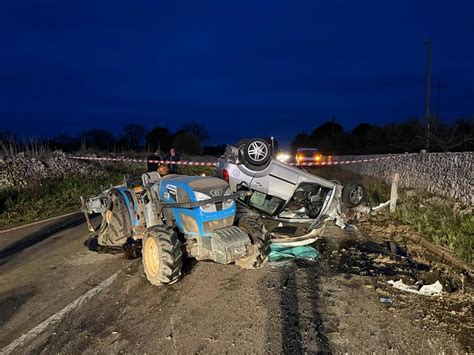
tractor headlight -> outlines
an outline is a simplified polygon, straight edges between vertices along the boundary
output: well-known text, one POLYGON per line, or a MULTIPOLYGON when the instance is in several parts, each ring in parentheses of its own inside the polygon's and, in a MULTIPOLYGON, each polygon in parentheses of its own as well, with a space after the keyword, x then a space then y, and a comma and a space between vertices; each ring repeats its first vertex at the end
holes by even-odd
MULTIPOLYGON (((200 206, 201 210, 205 212, 216 212, 216 206, 214 203, 211 203, 207 204, 200 206)), ((195 196, 197 201, 202 201, 206 200, 211 199, 211 197, 207 195, 200 192, 195 191, 195 196)))
MULTIPOLYGON (((223 209, 226 209, 232 207, 234 203, 234 201, 233 199, 223 200, 223 209)), ((227 196, 232 194, 232 193, 229 187, 224 194, 224 196, 227 196)))

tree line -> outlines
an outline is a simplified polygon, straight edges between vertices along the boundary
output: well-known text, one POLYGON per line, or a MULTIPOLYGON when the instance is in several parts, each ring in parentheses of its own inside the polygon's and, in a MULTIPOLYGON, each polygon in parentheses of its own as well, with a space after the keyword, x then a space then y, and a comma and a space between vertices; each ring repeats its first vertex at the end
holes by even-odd
MULTIPOLYGON (((374 154, 418 152, 425 148, 425 129, 421 122, 415 118, 401 122, 382 125, 376 125, 365 123, 361 123, 348 132, 338 123, 334 121, 325 122, 310 132, 302 132, 295 136, 291 144, 292 151, 295 152, 297 148, 316 148, 327 154, 374 154)), ((461 119, 450 123, 445 123, 439 120, 432 120, 430 127, 430 152, 463 151, 474 151, 474 119, 467 120, 461 119)))
MULTIPOLYGON (((153 151, 168 152, 172 146, 180 153, 189 154, 196 154, 219 155, 224 151, 225 145, 210 146, 205 144, 209 137, 208 131, 203 124, 196 122, 188 122, 174 132, 170 132, 167 127, 157 126, 148 131, 143 125, 132 123, 125 125, 119 134, 115 134, 108 130, 100 128, 87 129, 76 135, 59 134, 51 138, 32 139, 27 142, 17 137, 13 132, 6 130, 0 130, 0 149, 4 155, 22 151, 62 150, 68 152, 83 150, 112 151, 153 151)), ((309 132, 302 132, 296 135, 291 143, 293 153, 299 148, 317 148, 327 154, 375 154, 417 152, 425 148, 425 133, 423 124, 418 119, 412 119, 401 122, 382 125, 375 125, 367 123, 360 123, 350 131, 345 131, 342 125, 334 121, 325 122, 309 132)), ((435 152, 460 151, 474 151, 474 119, 467 120, 461 119, 448 124, 438 120, 432 120, 430 130, 430 151, 435 152)), ((275 138, 274 143, 277 151, 278 142, 275 138)))
POLYGON ((51 138, 36 138, 26 142, 18 137, 14 132, 7 130, 0 130, 0 144, 5 152, 5 147, 18 147, 20 151, 36 146, 50 150, 61 150, 67 152, 72 152, 82 150, 115 151, 153 151, 168 152, 173 146, 179 153, 190 154, 205 154, 216 155, 222 153, 226 146, 207 146, 203 144, 209 137, 207 129, 203 124, 195 122, 188 122, 175 132, 170 132, 167 127, 157 126, 148 131, 143 125, 134 123, 126 124, 118 135, 106 129, 100 128, 87 129, 75 135, 61 133, 51 138))

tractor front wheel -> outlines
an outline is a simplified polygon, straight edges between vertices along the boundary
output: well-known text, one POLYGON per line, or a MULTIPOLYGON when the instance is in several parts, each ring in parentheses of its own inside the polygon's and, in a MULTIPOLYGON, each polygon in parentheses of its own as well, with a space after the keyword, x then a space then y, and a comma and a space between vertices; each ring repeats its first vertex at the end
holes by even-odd
POLYGON ((252 244, 250 248, 250 254, 246 257, 238 260, 234 263, 240 267, 246 269, 253 269, 261 267, 264 265, 268 258, 270 247, 270 237, 263 224, 259 219, 253 219, 242 217, 237 222, 237 226, 246 232, 250 237, 252 244))
POLYGON ((144 270, 148 280, 154 285, 174 284, 179 278, 181 274, 182 262, 182 255, 181 246, 175 231, 170 228, 156 226, 147 230, 142 241, 142 261, 144 266, 144 270))

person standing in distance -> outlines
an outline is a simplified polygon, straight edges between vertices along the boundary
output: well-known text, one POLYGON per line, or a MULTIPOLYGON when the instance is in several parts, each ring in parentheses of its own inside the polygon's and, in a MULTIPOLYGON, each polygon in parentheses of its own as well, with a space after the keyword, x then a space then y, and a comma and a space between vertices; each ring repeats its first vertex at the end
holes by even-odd
POLYGON ((162 163, 151 162, 154 161, 161 161, 160 152, 159 150, 156 150, 154 153, 147 158, 147 172, 156 172, 161 164, 162 163))
POLYGON ((165 159, 168 163, 170 171, 170 173, 177 174, 178 172, 178 166, 177 164, 173 164, 173 162, 178 162, 180 161, 180 157, 179 154, 177 154, 174 148, 171 148, 169 153, 166 155, 165 159))

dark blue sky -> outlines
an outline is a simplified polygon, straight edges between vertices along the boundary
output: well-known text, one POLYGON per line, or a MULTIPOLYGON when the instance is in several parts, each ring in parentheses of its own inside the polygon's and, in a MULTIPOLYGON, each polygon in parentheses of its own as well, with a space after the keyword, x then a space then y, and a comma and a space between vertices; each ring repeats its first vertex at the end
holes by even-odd
MULTIPOLYGON (((142 123, 148 128, 165 124, 173 131, 187 121, 200 121, 207 125, 211 135, 210 143, 229 143, 242 136, 274 136, 287 143, 299 131, 312 129, 333 115, 348 130, 360 122, 381 124, 423 115, 426 56, 424 41, 432 37, 432 69, 433 81, 439 78, 448 84, 441 97, 441 114, 446 120, 474 116, 474 1, 275 1, 104 1, 19 1, 2 2, 0 13, 0 106, 1 128, 12 129, 25 136, 53 135, 60 132, 75 133, 91 127, 109 128, 117 134, 128 121, 142 123)), ((435 90, 431 109, 435 110, 435 90)))

